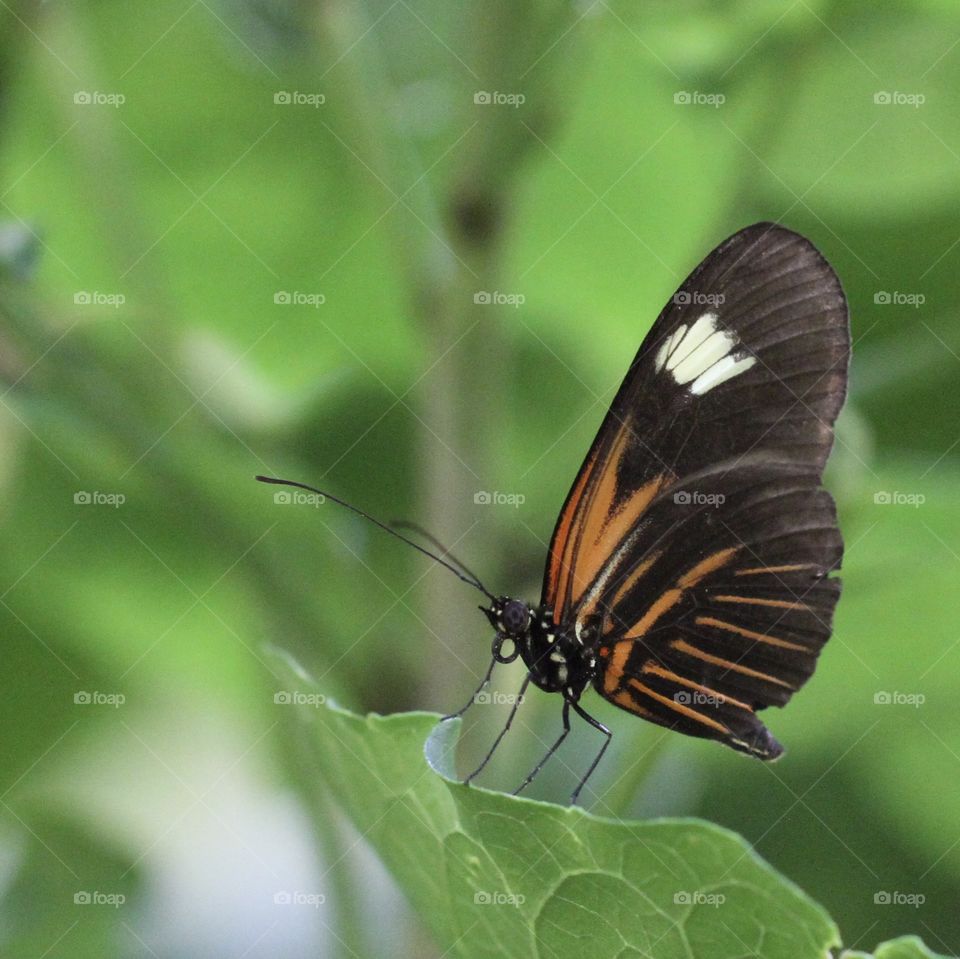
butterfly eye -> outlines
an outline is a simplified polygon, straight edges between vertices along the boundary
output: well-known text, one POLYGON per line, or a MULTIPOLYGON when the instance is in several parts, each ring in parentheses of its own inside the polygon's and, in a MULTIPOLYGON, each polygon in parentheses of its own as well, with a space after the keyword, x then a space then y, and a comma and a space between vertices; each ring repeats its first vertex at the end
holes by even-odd
POLYGON ((511 636, 521 634, 527 629, 530 617, 529 608, 525 602, 510 600, 504 605, 501 619, 506 633, 511 636))

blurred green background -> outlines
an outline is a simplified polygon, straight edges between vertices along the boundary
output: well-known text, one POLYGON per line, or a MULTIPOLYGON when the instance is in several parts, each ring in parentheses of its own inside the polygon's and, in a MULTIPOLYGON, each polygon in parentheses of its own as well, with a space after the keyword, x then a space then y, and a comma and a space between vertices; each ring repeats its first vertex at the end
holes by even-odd
MULTIPOLYGON (((855 345, 850 394, 826 480, 838 500, 847 549, 836 631, 808 688, 768 722, 789 752, 769 767, 708 743, 668 735, 592 698, 592 711, 615 729, 614 745, 585 799, 601 815, 696 815, 732 827, 832 913, 850 947, 913 931, 939 952, 960 951, 960 633, 955 614, 960 562, 960 109, 960 12, 949 2, 606 2, 211 0, 6 2, 0 4, 0 627, 4 651, 0 703, 0 948, 5 956, 430 956, 438 952, 370 851, 306 781, 265 644, 288 649, 339 703, 358 710, 453 709, 469 695, 487 663, 490 635, 470 588, 337 507, 278 502, 252 475, 271 472, 322 485, 380 516, 422 522, 496 589, 537 600, 546 545, 564 495, 640 339, 684 275, 723 237, 755 220, 772 218, 811 237, 837 269, 849 296, 855 345), (480 504, 477 492, 510 493, 521 505, 480 504)), ((559 703, 535 695, 483 782, 511 789, 559 728, 559 703)), ((530 794, 563 801, 598 744, 580 728, 530 794)), ((496 704, 472 710, 462 744, 464 769, 481 755, 507 711, 496 704)), ((503 667, 494 689, 511 694, 522 673, 503 667)))

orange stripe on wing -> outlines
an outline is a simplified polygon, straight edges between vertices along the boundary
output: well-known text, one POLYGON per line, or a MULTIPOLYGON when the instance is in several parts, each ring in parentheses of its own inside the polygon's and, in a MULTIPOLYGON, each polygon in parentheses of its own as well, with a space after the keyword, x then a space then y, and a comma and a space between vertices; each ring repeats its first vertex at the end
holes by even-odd
POLYGON ((658 693, 635 678, 630 678, 629 683, 639 691, 654 700, 660 702, 669 708, 679 713, 725 734, 729 734, 729 728, 689 707, 658 693))
POLYGON ((603 461, 600 472, 586 502, 582 527, 574 532, 569 574, 560 596, 572 605, 589 585, 600 565, 596 560, 595 545, 600 536, 604 524, 611 514, 616 496, 617 465, 622 454, 626 439, 626 430, 621 428, 603 461), (595 568, 593 572, 586 571, 591 565, 595 568))
POLYGON ((729 603, 741 603, 751 605, 756 605, 788 609, 797 609, 808 610, 811 608, 803 603, 799 602, 753 597, 730 595, 713 595, 711 598, 715 601, 729 603))
POLYGON ((794 691, 795 688, 788 683, 774 676, 745 666, 738 663, 715 656, 697 648, 683 640, 675 640, 670 644, 673 649, 704 661, 743 675, 759 679, 794 691))
POLYGON ((595 542, 596 547, 604 557, 613 552, 617 546, 637 523, 654 497, 664 484, 665 476, 660 474, 649 481, 630 495, 618 508, 615 513, 605 516, 599 537, 595 542))
POLYGON ((646 634, 656 620, 679 602, 685 592, 681 589, 673 588, 665 591, 649 608, 642 618, 633 625, 623 636, 627 639, 636 639, 646 634))
MULTIPOLYGON (((572 602, 576 603, 596 579, 640 519, 664 482, 664 475, 659 475, 634 492, 614 510, 616 491, 616 459, 606 464, 606 471, 599 484, 595 498, 590 502, 588 522, 584 530, 582 545, 575 563, 572 602)), ((622 452, 618 445, 612 452, 619 458, 622 452)), ((600 592, 590 605, 592 612, 600 592)))
MULTIPOLYGON (((611 695, 618 687, 631 651, 633 647, 633 641, 623 640, 614 643, 606 660, 604 674, 604 692, 611 695)), ((604 656, 604 648, 599 651, 604 656)))
POLYGON ((633 588, 640 579, 650 568, 662 554, 662 552, 656 552, 640 563, 624 580, 617 590, 611 602, 610 606, 616 606, 633 588))
MULTIPOLYGON (((677 580, 676 586, 665 591, 648 609, 641 619, 636 622, 625 634, 625 638, 638 638, 646 634, 660 617, 681 601, 686 589, 691 588, 706 576, 725 565, 738 551, 740 547, 731 547, 712 554, 695 565, 677 580)), ((613 600, 615 606, 620 593, 613 600)))
POLYGON ((776 637, 754 631, 708 616, 698 616, 695 621, 697 625, 703 625, 725 630, 765 644, 781 648, 810 653, 811 651, 807 647, 776 637))
POLYGON ((585 560, 582 578, 578 567, 577 574, 578 584, 589 580, 589 591, 581 591, 577 597, 580 607, 581 618, 592 615, 596 610, 609 580, 618 574, 620 565, 630 561, 632 540, 636 536, 641 519, 650 502, 657 494, 664 482, 662 475, 650 481, 632 494, 621 504, 605 526, 597 543, 585 553, 585 560))
POLYGON ((766 574, 774 574, 790 572, 814 568, 814 564, 807 563, 803 564, 793 564, 765 567, 754 567, 734 571, 736 576, 740 576, 766 574))
POLYGON ((654 718, 654 714, 640 705, 629 692, 624 688, 611 697, 611 701, 624 708, 632 712, 645 718, 654 718))
POLYGON ((643 667, 642 671, 665 679, 698 691, 709 697, 717 699, 719 703, 729 703, 742 709, 753 712, 753 707, 733 697, 691 680, 660 666, 652 661, 648 661, 643 667))
POLYGON ((557 623, 562 612, 561 606, 562 598, 565 594, 572 567, 573 551, 575 536, 570 535, 586 486, 596 464, 597 453, 595 453, 584 465, 566 504, 554 535, 550 558, 547 595, 547 602, 554 607, 554 618, 557 623))
POLYGON ((739 551, 740 547, 730 547, 712 554, 694 566, 678 580, 678 585, 682 588, 689 588, 697 583, 710 573, 718 569, 724 565, 739 551))

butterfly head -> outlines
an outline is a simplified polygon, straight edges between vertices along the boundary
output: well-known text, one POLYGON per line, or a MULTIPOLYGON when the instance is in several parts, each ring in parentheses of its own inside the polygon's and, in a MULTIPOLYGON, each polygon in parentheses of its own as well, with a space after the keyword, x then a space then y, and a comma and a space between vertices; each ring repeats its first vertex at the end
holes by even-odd
POLYGON ((493 643, 493 654, 496 661, 504 664, 512 662, 520 655, 520 650, 528 646, 530 629, 534 614, 528 603, 505 596, 492 599, 490 608, 479 606, 497 633, 493 643), (507 648, 512 650, 506 654, 503 650, 504 644, 510 642, 507 648))
POLYGON ((480 607, 500 636, 514 640, 518 640, 528 632, 533 618, 533 613, 530 606, 525 602, 502 596, 493 601, 490 608, 480 607))

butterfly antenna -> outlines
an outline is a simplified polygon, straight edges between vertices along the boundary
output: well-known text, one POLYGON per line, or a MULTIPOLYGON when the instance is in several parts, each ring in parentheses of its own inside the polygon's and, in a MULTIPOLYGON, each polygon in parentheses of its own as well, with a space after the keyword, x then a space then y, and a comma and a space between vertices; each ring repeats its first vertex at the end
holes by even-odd
POLYGON ((448 559, 479 584, 479 579, 465 563, 456 556, 434 536, 418 524, 408 521, 396 520, 389 523, 391 529, 404 529, 417 533, 439 550, 441 556, 448 559))
POLYGON ((327 492, 300 482, 260 475, 254 478, 263 483, 297 488, 317 494, 338 504, 359 515, 448 569, 464 582, 478 589, 493 603, 497 599, 485 587, 476 575, 464 573, 442 557, 435 554, 398 532, 389 525, 377 519, 363 510, 327 492))

